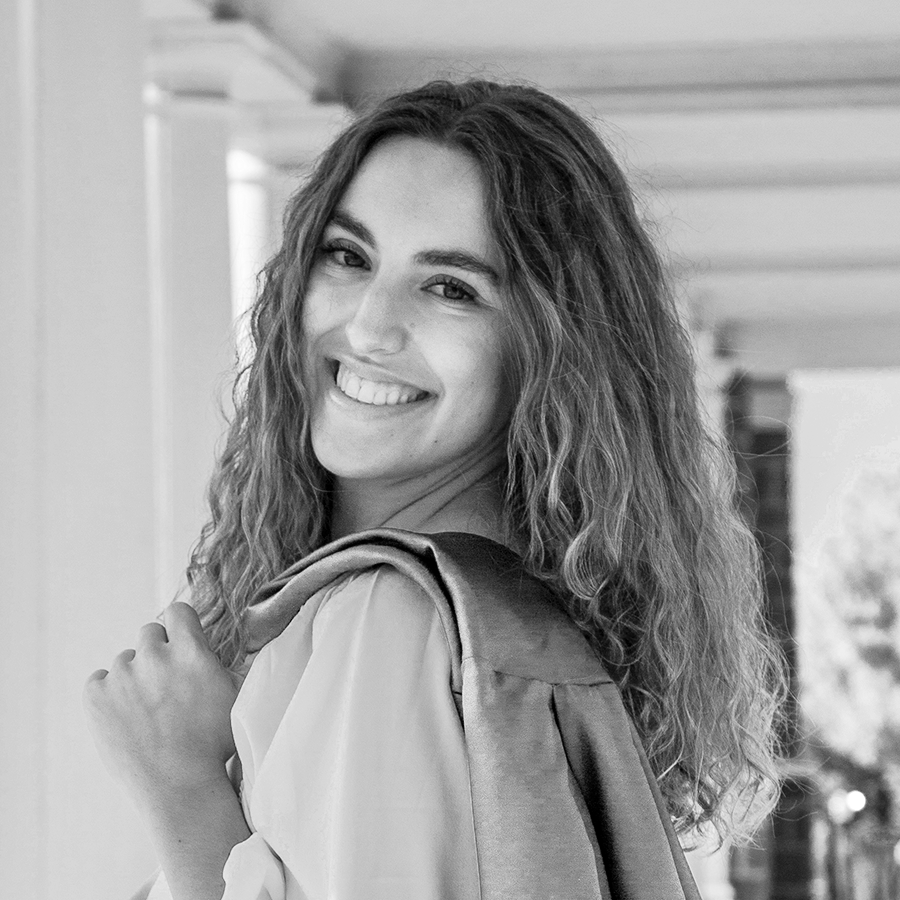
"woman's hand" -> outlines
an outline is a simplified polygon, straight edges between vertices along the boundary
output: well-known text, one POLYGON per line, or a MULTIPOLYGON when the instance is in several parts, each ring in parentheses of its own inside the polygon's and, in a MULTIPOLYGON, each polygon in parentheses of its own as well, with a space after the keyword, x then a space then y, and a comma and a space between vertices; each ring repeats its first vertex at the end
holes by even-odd
POLYGON ((237 691, 236 681, 211 652, 196 612, 186 603, 174 602, 163 612, 163 624, 151 623, 141 628, 135 650, 122 651, 109 668, 92 673, 85 686, 84 699, 92 734, 106 766, 142 809, 222 780, 226 761, 235 751, 229 716, 237 691))
POLYGON ((134 799, 148 827, 174 900, 219 900, 224 892, 223 867, 232 848, 250 835, 238 798, 226 776, 225 763, 235 750, 229 716, 237 691, 237 681, 222 667, 210 649, 195 611, 185 603, 175 602, 163 612, 163 625, 154 622, 141 628, 136 649, 121 652, 108 671, 100 670, 90 676, 83 693, 91 731, 106 765, 134 799))

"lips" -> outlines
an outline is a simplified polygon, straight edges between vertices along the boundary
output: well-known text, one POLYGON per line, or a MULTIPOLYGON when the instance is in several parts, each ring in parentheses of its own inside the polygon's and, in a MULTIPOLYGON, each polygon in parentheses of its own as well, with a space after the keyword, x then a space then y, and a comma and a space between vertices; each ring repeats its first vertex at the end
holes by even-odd
POLYGON ((407 384, 374 380, 363 377, 348 364, 339 361, 335 374, 335 383, 341 392, 357 402, 369 405, 387 406, 408 404, 426 398, 429 393, 407 384))

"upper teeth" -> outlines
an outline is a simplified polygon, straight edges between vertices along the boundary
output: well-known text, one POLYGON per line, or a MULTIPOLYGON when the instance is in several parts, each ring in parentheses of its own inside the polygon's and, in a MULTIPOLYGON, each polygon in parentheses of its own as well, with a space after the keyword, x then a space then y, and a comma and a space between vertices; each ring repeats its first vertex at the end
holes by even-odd
POLYGON ((336 384, 343 393, 361 403, 376 405, 392 405, 408 403, 425 396, 426 393, 408 385, 373 381, 361 377, 347 368, 346 364, 340 363, 336 375, 336 384))

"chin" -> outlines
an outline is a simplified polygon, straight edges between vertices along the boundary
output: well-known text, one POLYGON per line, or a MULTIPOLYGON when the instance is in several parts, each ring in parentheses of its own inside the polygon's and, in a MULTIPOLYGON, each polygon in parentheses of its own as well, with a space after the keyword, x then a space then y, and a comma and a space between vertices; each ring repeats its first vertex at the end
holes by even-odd
POLYGON ((371 459, 371 454, 358 454, 348 453, 345 447, 329 442, 324 446, 313 440, 313 451, 320 465, 335 478, 358 481, 387 479, 396 476, 395 467, 390 462, 371 459))

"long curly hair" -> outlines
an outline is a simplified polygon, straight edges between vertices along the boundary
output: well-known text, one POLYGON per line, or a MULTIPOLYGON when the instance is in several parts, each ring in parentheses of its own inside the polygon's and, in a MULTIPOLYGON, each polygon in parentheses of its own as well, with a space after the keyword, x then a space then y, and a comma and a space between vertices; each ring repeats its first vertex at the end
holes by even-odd
POLYGON ((677 828, 683 833, 709 825, 722 837, 747 835, 771 807, 777 788, 777 720, 784 689, 780 658, 763 619, 757 549, 737 510, 734 468, 728 451, 706 426, 699 408, 690 338, 679 320, 663 264, 638 216, 629 184, 593 127, 562 103, 535 88, 473 80, 462 83, 434 82, 386 100, 357 118, 328 148, 286 208, 283 245, 265 267, 250 324, 255 353, 235 383, 235 413, 209 489, 210 514, 188 567, 190 588, 212 645, 227 667, 243 657, 241 614, 262 584, 328 539, 331 481, 311 450, 308 396, 303 372, 302 303, 322 234, 337 203, 373 146, 389 136, 409 135, 467 152, 480 163, 491 231, 503 263, 516 403, 508 433, 504 520, 530 571, 554 587, 617 681, 677 828))

